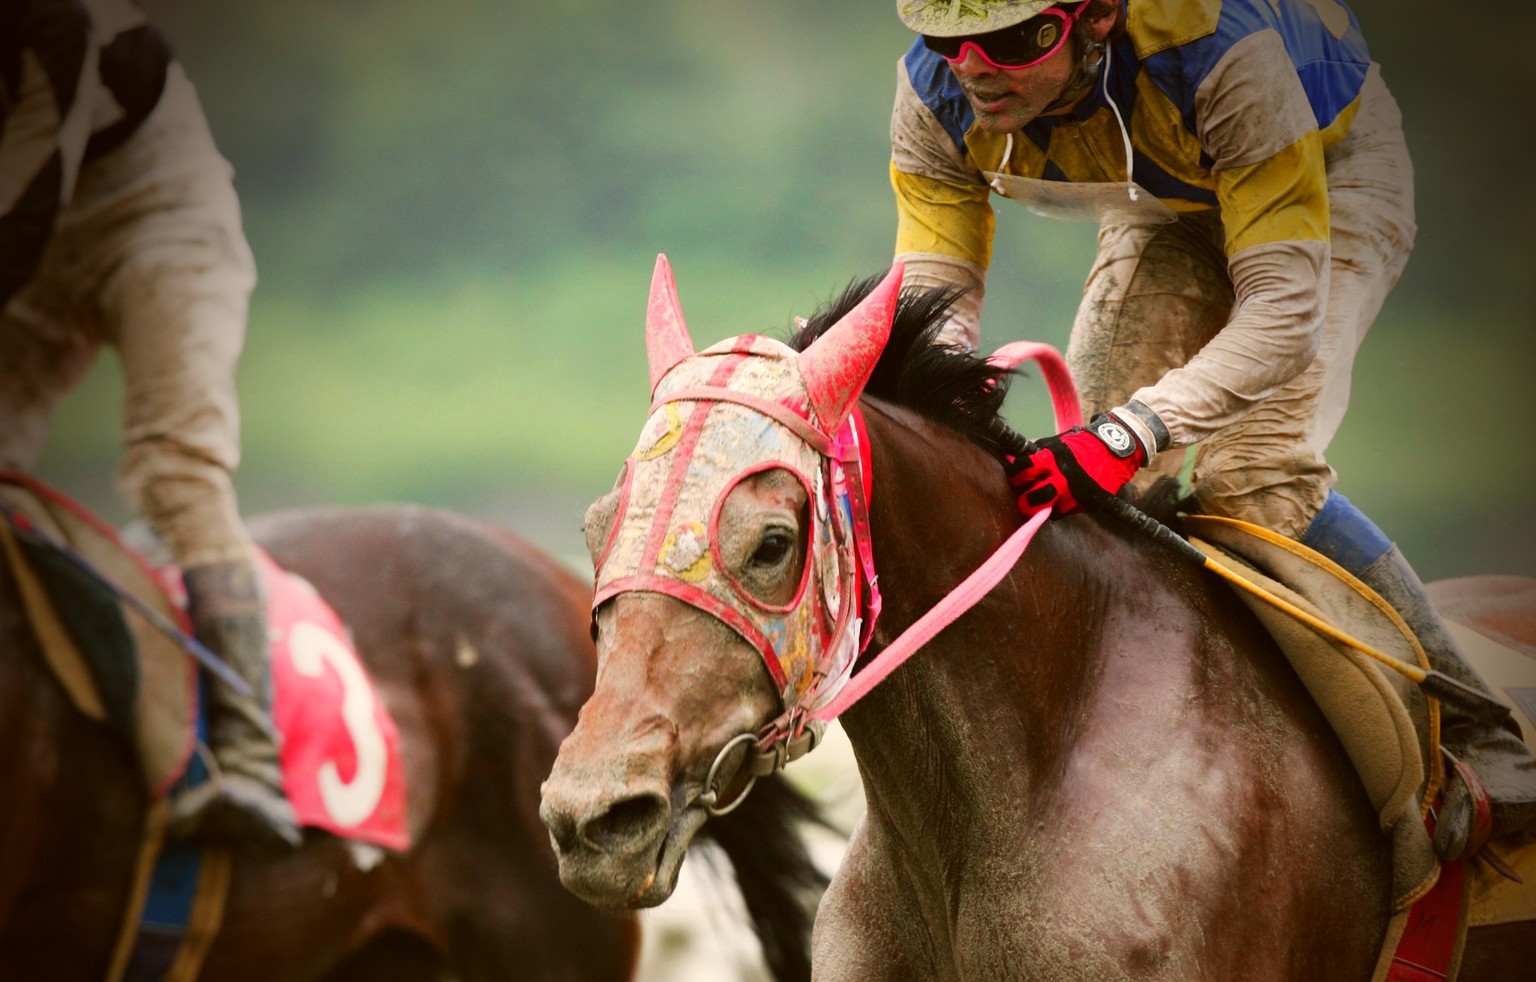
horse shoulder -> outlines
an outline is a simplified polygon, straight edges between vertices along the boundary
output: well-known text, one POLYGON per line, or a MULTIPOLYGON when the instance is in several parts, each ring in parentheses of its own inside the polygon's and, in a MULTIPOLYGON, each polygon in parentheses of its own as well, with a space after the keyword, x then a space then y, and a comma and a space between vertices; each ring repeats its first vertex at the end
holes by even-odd
POLYGON ((1291 978, 1299 968, 1290 938, 1329 935, 1328 960, 1369 949, 1386 912, 1374 898, 1386 882, 1385 848, 1343 749, 1270 637, 1223 585, 1134 547, 1114 562, 1116 582, 1144 584, 1105 615, 1099 642, 1101 666, 1056 798, 1062 807, 1031 835, 1036 849, 1053 858, 1031 889, 1051 930, 1029 940, 1032 959, 1068 965, 1102 964, 1145 978, 1291 978), (1211 946, 1210 934, 1235 932, 1255 938, 1250 946, 1211 946))

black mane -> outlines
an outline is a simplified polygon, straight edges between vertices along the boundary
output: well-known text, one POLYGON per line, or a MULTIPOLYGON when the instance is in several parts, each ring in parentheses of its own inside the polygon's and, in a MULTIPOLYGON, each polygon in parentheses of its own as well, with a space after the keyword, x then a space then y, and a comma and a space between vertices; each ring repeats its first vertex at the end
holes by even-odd
MULTIPOLYGON (((889 339, 864 392, 902 406, 956 431, 995 455, 1001 452, 997 428, 1001 420, 1001 409, 1015 371, 990 365, 985 359, 935 340, 948 318, 950 308, 963 292, 950 286, 930 289, 904 291, 900 296, 889 339)), ((883 278, 883 273, 850 283, 839 296, 821 308, 786 343, 801 352, 865 298, 883 278)))

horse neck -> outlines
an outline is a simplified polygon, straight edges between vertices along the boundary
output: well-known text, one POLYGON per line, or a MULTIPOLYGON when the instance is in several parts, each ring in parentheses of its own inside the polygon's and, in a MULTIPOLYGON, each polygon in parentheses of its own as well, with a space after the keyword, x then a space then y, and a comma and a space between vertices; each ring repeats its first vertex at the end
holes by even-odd
MULTIPOLYGON (((872 810, 885 809, 896 822, 920 826, 965 822, 967 808, 1020 807, 1024 801, 1048 803, 1049 792, 1069 760, 1073 740, 1093 689, 1103 675, 1102 625, 1116 622, 1123 595, 1112 588, 1124 561, 1137 547, 1090 520, 1045 525, 1011 575, 970 611, 941 633, 843 718, 861 767, 872 810)), ((884 606, 875 639, 882 646, 937 602, 993 552, 1019 524, 999 463, 963 437, 898 408, 866 401, 873 466, 872 541, 884 606)))

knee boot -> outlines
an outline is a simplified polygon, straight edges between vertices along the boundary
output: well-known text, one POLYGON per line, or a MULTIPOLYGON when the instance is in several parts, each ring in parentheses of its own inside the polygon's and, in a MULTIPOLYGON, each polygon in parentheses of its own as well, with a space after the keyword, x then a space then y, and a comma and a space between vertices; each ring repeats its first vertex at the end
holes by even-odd
POLYGON ((195 636, 250 686, 251 695, 242 695, 217 678, 208 680, 208 743, 214 759, 211 778, 178 796, 172 807, 170 834, 179 837, 203 837, 245 841, 268 847, 291 848, 300 844, 301 837, 292 807, 284 795, 278 752, 278 735, 271 719, 271 686, 265 609, 256 570, 249 562, 239 561, 191 567, 184 572, 195 636))
MULTIPOLYGON (((1339 563, 1391 604, 1417 636, 1433 668, 1466 685, 1491 694, 1491 690, 1463 656, 1425 592, 1423 584, 1402 555, 1386 536, 1342 495, 1334 491, 1300 541, 1339 563)), ((1441 702, 1441 744, 1452 756, 1474 770, 1490 797, 1494 836, 1536 832, 1536 760, 1521 740, 1518 725, 1511 718, 1502 726, 1490 725, 1449 704, 1441 702)), ((1448 769, 1434 837, 1436 849, 1446 859, 1460 858, 1482 846, 1474 822, 1473 794, 1453 767, 1448 769)))

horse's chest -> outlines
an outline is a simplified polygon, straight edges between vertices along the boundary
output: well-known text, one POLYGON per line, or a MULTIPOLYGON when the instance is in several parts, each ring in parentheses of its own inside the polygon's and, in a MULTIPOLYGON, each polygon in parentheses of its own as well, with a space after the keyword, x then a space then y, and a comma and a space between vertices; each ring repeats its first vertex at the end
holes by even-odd
POLYGON ((926 863, 910 852, 853 851, 838 878, 858 889, 833 889, 823 903, 817 944, 839 937, 838 973, 823 973, 819 957, 818 976, 848 982, 914 978, 1011 982, 1067 982, 1071 980, 1181 980, 1216 978, 1200 941, 1219 912, 1209 902, 1168 888, 1179 879, 1156 880, 1051 861, 1047 854, 974 849, 966 862, 932 856, 926 863), (868 946, 870 958, 849 957, 861 944, 868 946))

